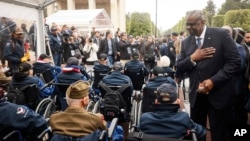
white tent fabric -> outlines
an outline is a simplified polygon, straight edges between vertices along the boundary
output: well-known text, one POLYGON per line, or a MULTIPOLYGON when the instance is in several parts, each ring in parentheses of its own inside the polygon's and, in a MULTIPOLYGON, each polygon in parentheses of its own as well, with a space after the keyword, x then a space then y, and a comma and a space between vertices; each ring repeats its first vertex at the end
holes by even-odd
POLYGON ((112 23, 111 22, 110 18, 106 11, 103 9, 86 9, 82 10, 60 10, 57 12, 51 15, 46 18, 46 23, 50 25, 52 25, 52 23, 56 23, 58 25, 63 25, 65 24, 69 26, 75 26, 78 30, 81 33, 86 34, 84 33, 89 33, 92 27, 96 27, 94 28, 99 31, 104 31, 109 30, 107 29, 113 30, 114 27, 112 23))
POLYGON ((0 0, 0 6, 1 4, 0 13, 0 17, 6 17, 10 18, 23 20, 36 22, 37 28, 36 33, 37 31, 37 54, 44 53, 45 51, 45 41, 44 26, 44 22, 43 9, 50 4, 56 1, 57 0, 0 0))

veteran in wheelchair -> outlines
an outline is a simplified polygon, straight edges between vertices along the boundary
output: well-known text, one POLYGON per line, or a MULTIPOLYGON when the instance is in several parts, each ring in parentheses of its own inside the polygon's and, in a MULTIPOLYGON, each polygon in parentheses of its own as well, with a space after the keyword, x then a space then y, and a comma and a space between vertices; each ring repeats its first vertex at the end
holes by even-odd
POLYGON ((25 106, 21 105, 14 104, 7 101, 6 97, 1 97, 4 95, 0 95, 0 113, 3 113, 0 117, 0 140, 3 141, 19 141, 23 140, 28 141, 37 141, 42 139, 40 138, 39 140, 39 137, 42 132, 47 130, 48 126, 47 121, 42 116, 25 106))
MULTIPOLYGON (((111 74, 104 77, 103 80, 98 84, 100 85, 100 89, 103 100, 104 99, 104 103, 105 102, 109 101, 104 98, 105 96, 107 93, 107 89, 106 89, 101 85, 100 84, 101 83, 105 84, 106 85, 111 89, 115 91, 117 90, 122 97, 122 101, 124 101, 125 105, 122 109, 119 109, 119 115, 118 120, 119 118, 118 125, 122 126, 124 131, 124 135, 125 139, 127 135, 128 134, 130 118, 129 114, 130 114, 132 106, 131 102, 131 98, 133 91, 133 86, 130 78, 122 73, 123 69, 123 67, 121 63, 119 62, 115 62, 113 65, 113 70, 111 74)), ((108 114, 104 113, 105 118, 109 116, 110 112, 106 113, 108 114)), ((101 104, 101 106, 106 106, 101 104)))
POLYGON ((195 132, 199 141, 201 141, 205 139, 206 130, 205 129, 202 125, 197 124, 192 121, 187 113, 180 111, 179 110, 180 106, 179 105, 179 100, 177 94, 177 88, 174 86, 170 84, 164 83, 157 88, 156 97, 154 105, 154 111, 150 112, 142 113, 138 129, 144 133, 151 135, 156 135, 160 137, 179 139, 181 139, 187 136, 187 135, 191 130, 195 132))
POLYGON ((104 117, 100 114, 93 114, 86 111, 83 109, 88 105, 89 99, 89 83, 82 80, 79 80, 69 86, 66 92, 66 99, 67 103, 69 106, 65 111, 59 112, 51 115, 49 122, 53 133, 65 135, 75 137, 80 137, 85 136, 92 133, 97 130, 105 130, 106 128, 106 122, 104 121, 104 117))

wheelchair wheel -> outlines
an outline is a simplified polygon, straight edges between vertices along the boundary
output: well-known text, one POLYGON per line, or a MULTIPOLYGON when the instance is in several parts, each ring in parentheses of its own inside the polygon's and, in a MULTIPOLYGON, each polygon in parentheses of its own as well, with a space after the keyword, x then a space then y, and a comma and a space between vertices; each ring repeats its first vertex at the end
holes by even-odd
POLYGON ((137 111, 138 107, 137 109, 138 105, 137 107, 137 101, 134 99, 133 98, 132 104, 132 108, 130 118, 131 116, 131 121, 129 126, 131 127, 129 127, 130 131, 131 132, 135 131, 133 130, 136 125, 137 127, 137 115, 138 109, 137 111))
POLYGON ((46 98, 42 100, 38 105, 35 111, 37 113, 41 115, 45 115, 44 114, 49 104, 53 102, 54 101, 49 98, 46 98))
POLYGON ((90 100, 86 108, 86 111, 91 112, 93 110, 95 103, 93 100, 90 100))
POLYGON ((142 100, 140 100, 138 104, 138 108, 137 112, 138 110, 137 115, 137 124, 139 125, 142 111, 142 100))
POLYGON ((92 113, 96 113, 100 112, 100 98, 95 104, 93 109, 92 112, 92 113))
POLYGON ((50 117, 56 110, 56 105, 54 101, 53 101, 50 103, 49 104, 46 109, 44 113, 44 116, 47 120, 47 118, 51 118, 50 117))

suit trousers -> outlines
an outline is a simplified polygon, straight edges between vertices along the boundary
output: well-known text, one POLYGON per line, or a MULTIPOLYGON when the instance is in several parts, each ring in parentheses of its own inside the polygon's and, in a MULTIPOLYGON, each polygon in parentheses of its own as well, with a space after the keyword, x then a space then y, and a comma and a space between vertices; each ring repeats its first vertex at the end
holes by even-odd
POLYGON ((208 116, 210 126, 211 136, 212 141, 224 141, 228 139, 229 139, 230 130, 231 130, 233 126, 234 116, 233 111, 233 107, 234 106, 230 105, 222 109, 217 109, 210 104, 208 100, 208 95, 202 94, 197 94, 196 100, 194 105, 191 109, 191 118, 194 122, 202 125, 205 127, 206 127, 207 119, 208 116))

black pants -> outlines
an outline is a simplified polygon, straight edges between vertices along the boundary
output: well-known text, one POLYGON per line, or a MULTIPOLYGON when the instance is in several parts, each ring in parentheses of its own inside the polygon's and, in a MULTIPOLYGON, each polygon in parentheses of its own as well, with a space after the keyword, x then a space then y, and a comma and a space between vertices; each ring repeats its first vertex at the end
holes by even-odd
POLYGON ((224 141, 228 139, 229 139, 230 133, 230 131, 233 126, 234 116, 233 111, 233 107, 232 105, 220 110, 216 109, 210 104, 208 100, 208 96, 206 95, 201 94, 197 94, 196 101, 194 107, 191 108, 191 117, 194 122, 203 125, 205 128, 207 123, 206 120, 208 115, 210 125, 211 137, 212 141, 224 141))

